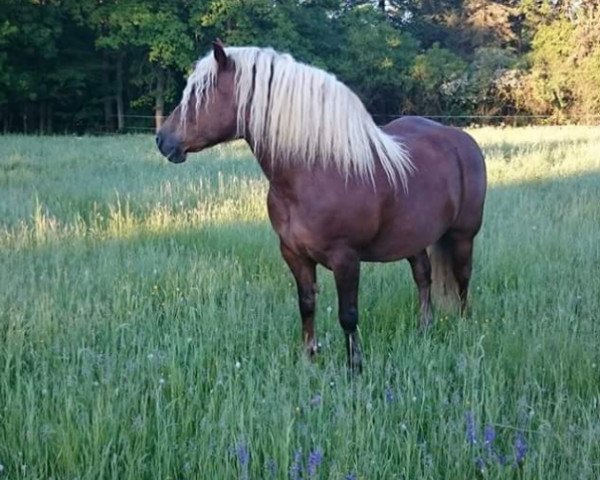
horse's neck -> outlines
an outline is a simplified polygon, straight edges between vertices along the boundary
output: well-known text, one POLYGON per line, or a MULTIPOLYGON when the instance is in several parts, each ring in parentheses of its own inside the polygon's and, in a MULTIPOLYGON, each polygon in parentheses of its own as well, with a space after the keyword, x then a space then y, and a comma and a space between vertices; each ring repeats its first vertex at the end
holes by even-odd
POLYGON ((249 133, 246 133, 245 139, 250 148, 258 162, 263 172, 269 181, 272 182, 276 176, 277 173, 276 170, 277 165, 274 158, 269 154, 265 152, 255 149, 255 143, 249 133))

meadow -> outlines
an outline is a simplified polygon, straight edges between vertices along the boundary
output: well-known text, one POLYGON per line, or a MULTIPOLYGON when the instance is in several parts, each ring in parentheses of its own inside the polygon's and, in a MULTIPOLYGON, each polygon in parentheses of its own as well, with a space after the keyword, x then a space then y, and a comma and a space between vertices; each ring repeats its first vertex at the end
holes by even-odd
POLYGON ((477 242, 468 316, 438 314, 431 332, 419 334, 417 297, 407 263, 365 264, 361 280, 360 313, 366 372, 352 381, 346 374, 343 335, 337 321, 333 281, 329 272, 320 268, 317 327, 322 349, 314 364, 303 358, 295 290, 265 213, 266 182, 246 147, 235 143, 191 156, 184 165, 171 165, 157 153, 152 136, 78 137, 0 136, 0 479, 20 479, 464 479, 469 478, 600 479, 600 127, 539 127, 472 130, 486 154, 490 185, 483 228, 477 242))

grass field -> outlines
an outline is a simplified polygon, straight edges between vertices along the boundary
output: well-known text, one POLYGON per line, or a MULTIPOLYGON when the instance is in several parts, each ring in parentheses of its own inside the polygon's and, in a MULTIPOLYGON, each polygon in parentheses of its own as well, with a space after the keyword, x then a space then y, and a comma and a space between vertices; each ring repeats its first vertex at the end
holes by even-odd
POLYGON ((317 327, 323 351, 313 365, 302 356, 295 290, 265 213, 266 184, 249 152, 239 144, 213 149, 176 167, 159 156, 150 137, 0 137, 0 478, 57 479, 298 479, 458 479, 475 478, 600 479, 600 128, 483 129, 472 132, 486 151, 490 184, 484 226, 477 242, 470 317, 438 316, 431 332, 424 336, 417 331, 418 305, 407 262, 364 266, 359 311, 367 372, 352 382, 346 376, 343 335, 337 321, 331 273, 320 269, 317 327))

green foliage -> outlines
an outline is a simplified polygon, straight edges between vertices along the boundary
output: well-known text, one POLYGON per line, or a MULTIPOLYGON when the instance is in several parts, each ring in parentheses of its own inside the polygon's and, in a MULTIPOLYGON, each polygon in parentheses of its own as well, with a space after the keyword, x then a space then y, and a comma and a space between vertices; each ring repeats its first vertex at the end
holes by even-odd
POLYGON ((234 0, 217 0, 209 4, 206 12, 201 18, 201 26, 208 28, 214 33, 214 37, 221 36, 223 40, 233 45, 272 45, 276 48, 288 49, 299 40, 294 28, 293 22, 285 3, 279 8, 275 8, 272 1, 266 0, 258 0, 244 3, 234 0))
POLYGON ((337 0, 328 0, 316 2, 300 2, 288 0, 275 3, 271 0, 256 0, 249 2, 240 2, 236 0, 218 0, 209 3, 197 12, 195 22, 199 23, 203 37, 207 39, 205 49, 213 39, 219 37, 228 45, 246 45, 269 46, 279 50, 291 52, 298 59, 324 67, 331 55, 339 53, 340 25, 336 18, 331 17, 331 13, 338 4, 337 0))
POLYGON ((15 76, 13 69, 9 63, 8 53, 4 50, 8 44, 12 41, 14 36, 18 31, 17 27, 9 22, 10 21, 6 20, 0 24, 0 50, 0 76, 0 105, 7 102, 7 92, 15 76))
POLYGON ((343 55, 332 65, 332 69, 355 90, 373 111, 380 114, 393 114, 404 110, 412 83, 410 71, 418 52, 418 42, 410 35, 393 28, 382 15, 375 11, 364 9, 357 9, 344 16, 342 20, 346 32, 343 41, 345 46, 343 55))
POLYGON ((600 113, 600 46, 598 46, 582 61, 581 68, 582 77, 587 80, 584 82, 577 82, 575 89, 576 94, 581 100, 581 115, 588 112, 595 113, 600 113))
POLYGON ((0 118, 5 130, 30 130, 38 118, 63 130, 111 128, 111 117, 118 103, 121 114, 148 115, 154 110, 167 113, 180 96, 185 77, 194 61, 208 50, 217 36, 227 44, 269 46, 292 53, 297 59, 331 71, 351 86, 380 121, 403 114, 456 115, 483 114, 539 114, 565 120, 571 115, 600 114, 598 67, 600 38, 598 2, 535 0, 508 1, 482 0, 387 0, 383 2, 368 0, 247 0, 175 0, 167 2, 158 0, 6 0, 0 4, 0 118))
POLYGON ((574 39, 575 26, 567 20, 559 20, 550 24, 540 27, 533 41, 534 50, 531 56, 533 65, 532 74, 536 87, 536 92, 541 100, 547 105, 563 110, 567 107, 571 96, 570 81, 574 66, 569 60, 569 55, 575 50, 574 39))
POLYGON ((462 95, 458 95, 461 81, 464 77, 468 65, 461 57, 446 49, 442 48, 436 43, 430 49, 416 57, 412 69, 412 77, 415 82, 416 94, 411 97, 415 99, 415 104, 413 108, 414 112, 426 112, 428 108, 435 112, 443 112, 447 114, 459 114, 464 112, 464 102, 462 95))
POLYGON ((468 97, 477 112, 483 114, 497 114, 502 113, 502 104, 498 102, 497 95, 497 83, 504 72, 514 66, 516 59, 513 53, 509 50, 492 47, 490 48, 480 48, 475 51, 474 57, 470 67, 470 91, 468 97))
POLYGON ((581 15, 576 22, 560 18, 539 28, 533 39, 533 50, 530 56, 531 70, 527 80, 531 86, 537 111, 544 113, 553 113, 558 116, 571 114, 575 115, 600 114, 600 76, 598 72, 600 53, 600 33, 597 28, 600 12, 581 15))
POLYGON ((50 4, 44 11, 28 3, 8 2, 0 6, 0 16, 3 20, 0 26, 0 60, 2 67, 2 84, 5 88, 0 91, 0 101, 7 101, 9 97, 15 96, 20 100, 28 100, 35 101, 50 88, 49 83, 39 76, 39 68, 56 70, 54 63, 58 54, 57 40, 61 33, 62 25, 62 19, 57 9, 50 4))
MULTIPOLYGON (((185 12, 182 2, 166 2, 142 0, 135 1, 131 0, 124 2, 115 1, 111 2, 89 3, 84 11, 89 19, 89 23, 97 30, 96 45, 101 49, 107 49, 116 50, 133 47, 140 47, 144 49, 147 61, 157 63, 164 67, 172 67, 185 68, 189 65, 189 59, 193 52, 193 43, 189 33, 189 27, 183 19, 185 12)), ((82 8, 86 7, 85 3, 81 3, 82 8)))

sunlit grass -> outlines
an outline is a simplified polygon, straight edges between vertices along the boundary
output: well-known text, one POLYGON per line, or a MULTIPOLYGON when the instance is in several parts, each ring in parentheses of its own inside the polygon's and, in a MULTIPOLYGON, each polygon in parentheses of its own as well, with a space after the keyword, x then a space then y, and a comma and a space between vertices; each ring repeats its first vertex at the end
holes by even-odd
POLYGON ((600 171, 600 157, 598 150, 600 143, 600 127, 584 127, 564 126, 562 127, 531 127, 498 129, 490 128, 477 129, 472 132, 486 153, 490 185, 528 182, 558 178, 600 171))
POLYGON ((159 156, 150 137, 1 137, 0 142, 0 468, 0 478, 246 478, 282 478, 292 478, 296 466, 307 479, 309 454, 318 450, 324 455, 314 478, 342 479, 353 472, 360 478, 600 478, 600 357, 598 315, 600 308, 600 129, 581 127, 472 130, 486 152, 490 184, 484 227, 477 244, 470 316, 464 319, 439 315, 432 333, 424 337, 417 332, 417 298, 406 264, 364 265, 360 300, 361 326, 367 371, 351 383, 345 373, 342 335, 336 319, 336 301, 330 273, 319 269, 320 291, 317 328, 323 351, 313 366, 302 357, 295 289, 267 220, 265 202, 267 185, 249 151, 241 143, 214 149, 175 167, 159 156), (477 444, 469 443, 465 417, 472 413, 477 444), (520 440, 527 444, 523 462, 516 468, 515 455, 520 440), (491 446, 485 445, 484 427, 497 433, 491 446))

